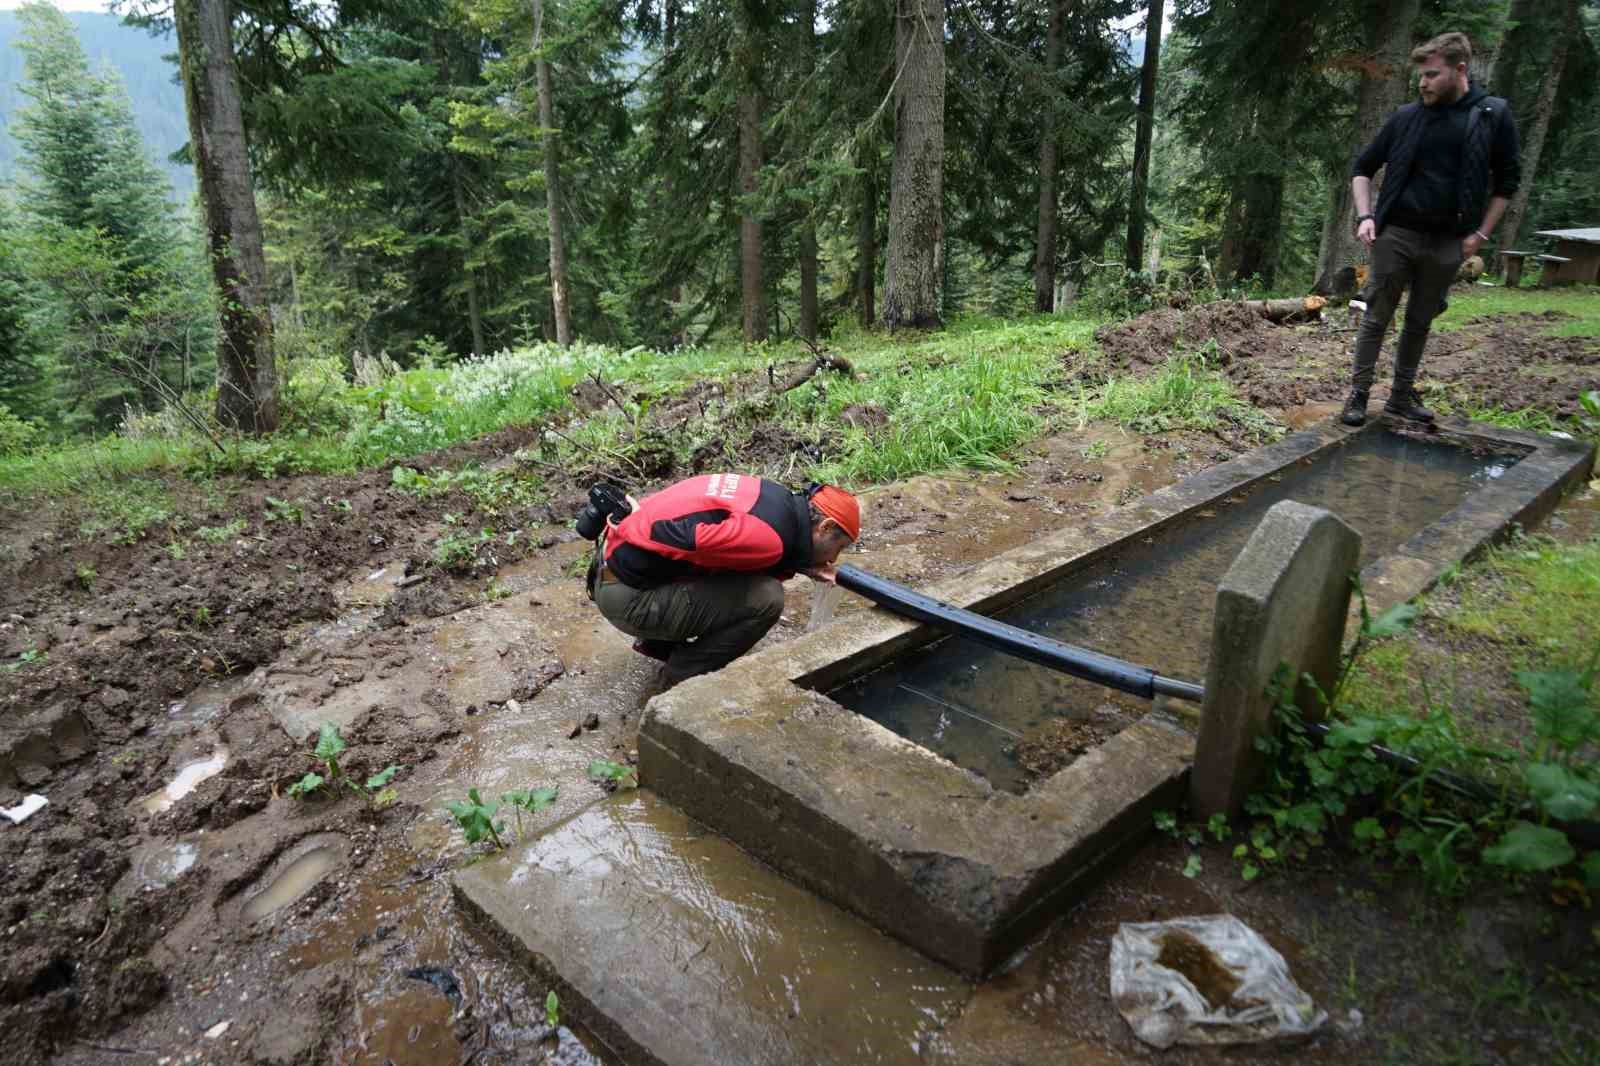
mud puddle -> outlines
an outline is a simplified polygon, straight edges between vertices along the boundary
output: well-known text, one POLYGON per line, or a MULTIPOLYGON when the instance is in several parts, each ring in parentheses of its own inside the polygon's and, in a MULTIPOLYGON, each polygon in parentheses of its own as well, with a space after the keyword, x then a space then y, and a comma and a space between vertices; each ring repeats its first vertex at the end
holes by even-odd
POLYGON ((185 764, 174 778, 160 790, 142 800, 142 806, 148 814, 159 814, 168 810, 191 793, 204 782, 222 772, 228 761, 228 751, 226 747, 218 747, 210 757, 185 764))

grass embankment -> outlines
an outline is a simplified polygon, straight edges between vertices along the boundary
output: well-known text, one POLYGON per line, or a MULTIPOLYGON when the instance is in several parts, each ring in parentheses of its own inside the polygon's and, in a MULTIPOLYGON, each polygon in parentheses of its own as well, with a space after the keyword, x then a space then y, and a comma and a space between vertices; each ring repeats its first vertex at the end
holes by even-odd
POLYGON ((365 381, 352 384, 332 361, 301 362, 284 368, 282 395, 283 430, 265 439, 225 438, 221 449, 169 412, 132 419, 122 434, 0 458, 0 500, 48 497, 83 500, 104 526, 133 531, 167 519, 172 506, 162 486, 179 474, 203 482, 225 473, 261 478, 379 468, 513 425, 571 421, 577 415, 572 388, 593 377, 613 385, 625 401, 590 411, 582 426, 546 443, 541 456, 548 466, 579 459, 594 466, 621 459, 645 436, 684 459, 720 434, 732 444, 756 422, 776 423, 821 457, 783 473, 863 485, 938 470, 1004 468, 1020 443, 1058 426, 1105 417, 1147 431, 1213 425, 1219 417, 1248 421, 1254 414, 1199 357, 1179 356, 1166 371, 1144 381, 1065 389, 1065 372, 1094 364, 1094 318, 1040 316, 1018 321, 967 319, 935 333, 904 336, 852 333, 834 339, 829 347, 855 365, 854 378, 827 373, 777 398, 763 397, 769 367, 801 361, 810 354, 800 344, 739 345, 661 352, 580 345, 565 351, 543 345, 443 367, 365 373, 365 381), (689 387, 723 381, 732 400, 685 427, 653 426, 649 413, 689 387))

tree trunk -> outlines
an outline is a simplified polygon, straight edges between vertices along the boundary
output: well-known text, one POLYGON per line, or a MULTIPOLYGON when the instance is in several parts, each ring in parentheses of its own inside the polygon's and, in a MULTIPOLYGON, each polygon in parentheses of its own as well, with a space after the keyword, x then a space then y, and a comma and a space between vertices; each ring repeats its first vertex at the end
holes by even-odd
POLYGON ((192 152, 207 229, 208 251, 220 309, 216 418, 226 427, 254 434, 272 433, 278 425, 277 381, 262 235, 253 190, 227 0, 176 0, 174 13, 192 152))
POLYGON ((569 303, 569 285, 567 260, 561 211, 562 199, 559 160, 559 142, 555 124, 550 66, 543 53, 543 0, 533 0, 534 23, 533 50, 535 54, 539 117, 543 137, 545 185, 548 219, 550 275, 556 342, 562 348, 570 346, 573 340, 569 303))
POLYGON ((1058 223, 1057 160, 1057 129, 1060 119, 1060 110, 1057 104, 1057 77, 1060 67, 1062 27, 1065 15, 1064 7, 1072 0, 1052 0, 1046 42, 1045 72, 1048 83, 1045 105, 1042 111, 1043 122, 1039 160, 1039 186, 1036 249, 1034 268, 1035 312, 1054 311, 1055 277, 1058 223))
MULTIPOLYGON (((1376 134, 1386 119, 1404 101, 1410 81, 1409 56, 1413 26, 1420 11, 1420 0, 1380 0, 1368 22, 1363 73, 1358 90, 1355 126, 1348 156, 1351 160, 1376 134)), ((1356 237, 1348 159, 1330 169, 1329 212, 1324 227, 1314 291, 1325 294, 1337 291, 1340 272, 1365 260, 1367 252, 1356 237)))
POLYGON ((740 260, 743 337, 748 342, 761 341, 768 336, 767 310, 763 285, 762 223, 756 202, 762 158, 761 129, 762 101, 758 82, 761 60, 756 30, 746 3, 733 4, 736 38, 734 58, 740 80, 737 101, 738 157, 738 181, 740 224, 740 260))
POLYGON ((746 342, 763 340, 768 336, 767 313, 763 289, 762 224, 754 199, 758 189, 759 172, 762 164, 760 133, 761 102, 756 90, 747 87, 740 93, 738 101, 739 153, 739 186, 741 197, 741 220, 740 231, 743 331, 746 342))
POLYGON ((451 185, 458 226, 463 242, 463 260, 462 267, 465 277, 473 355, 480 356, 484 353, 483 325, 475 272, 469 264, 471 242, 464 193, 458 163, 452 154, 450 160, 451 185))
POLYGON ((945 64, 943 47, 945 19, 944 0, 896 0, 896 54, 898 77, 895 92, 895 143, 891 174, 889 240, 882 320, 890 329, 932 327, 940 324, 940 288, 944 244, 943 189, 945 64))
MULTIPOLYGON (((816 229, 812 210, 813 206, 809 201, 805 205, 807 213, 800 226, 799 241, 800 301, 799 332, 805 340, 815 341, 818 335, 819 315, 817 284, 818 270, 816 229)), ((801 11, 803 26, 801 45, 804 50, 802 70, 808 75, 813 71, 815 55, 815 0, 807 0, 801 11)))
POLYGON ((1516 80, 1523 47, 1529 32, 1518 27, 1525 27, 1532 16, 1533 0, 1512 0, 1502 40, 1493 57, 1485 87, 1489 93, 1510 99, 1516 95, 1516 80))
POLYGON ((1143 269, 1147 194, 1163 14, 1163 0, 1152 0, 1148 9, 1146 36, 1140 83, 1139 110, 1136 133, 1128 230, 1126 263, 1130 272, 1143 269))
POLYGON ((1234 185, 1226 219, 1219 266, 1220 273, 1231 280, 1246 282, 1256 276, 1267 288, 1274 284, 1281 235, 1282 197, 1285 181, 1283 173, 1259 171, 1240 175, 1234 185))
MULTIPOLYGON (((1537 176, 1540 159, 1554 109, 1557 93, 1566 67, 1570 43, 1579 33, 1579 0, 1565 0, 1563 26, 1552 42, 1552 50, 1522 150, 1522 180, 1505 214, 1501 235, 1500 250, 1514 250, 1525 216, 1530 192, 1537 176)), ((1502 258, 1501 271, 1504 275, 1505 265, 1502 258)))
POLYGON ((861 151, 860 205, 857 236, 858 254, 858 288, 860 300, 860 319, 863 329, 869 329, 874 325, 876 308, 877 234, 877 215, 879 194, 877 179, 877 149, 871 146, 864 146, 861 151))

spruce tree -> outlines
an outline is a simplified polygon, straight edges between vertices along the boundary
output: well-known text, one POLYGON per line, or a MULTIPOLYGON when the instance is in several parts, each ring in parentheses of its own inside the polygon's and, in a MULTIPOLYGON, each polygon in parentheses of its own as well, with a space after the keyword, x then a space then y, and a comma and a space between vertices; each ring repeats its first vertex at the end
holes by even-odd
POLYGON ((175 219, 165 178, 149 157, 136 130, 127 96, 116 74, 91 72, 71 23, 49 3, 34 2, 19 9, 26 76, 20 90, 29 102, 19 113, 16 134, 23 152, 21 255, 35 287, 27 304, 29 328, 44 372, 55 383, 60 423, 67 429, 106 429, 118 422, 128 404, 156 407, 191 383, 196 362, 206 363, 209 328, 197 318, 205 314, 205 299, 194 291, 184 239, 175 219))

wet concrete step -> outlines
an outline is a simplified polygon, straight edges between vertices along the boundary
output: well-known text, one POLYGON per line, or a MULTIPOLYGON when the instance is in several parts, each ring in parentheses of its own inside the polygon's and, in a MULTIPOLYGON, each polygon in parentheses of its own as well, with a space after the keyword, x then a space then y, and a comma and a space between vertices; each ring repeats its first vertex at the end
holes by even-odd
POLYGON ((590 807, 526 845, 469 867, 453 876, 457 902, 557 991, 565 1008, 629 1063, 694 1064, 919 1063, 935 1035, 958 1013, 972 989, 962 978, 785 879, 646 790, 631 790, 590 807))

